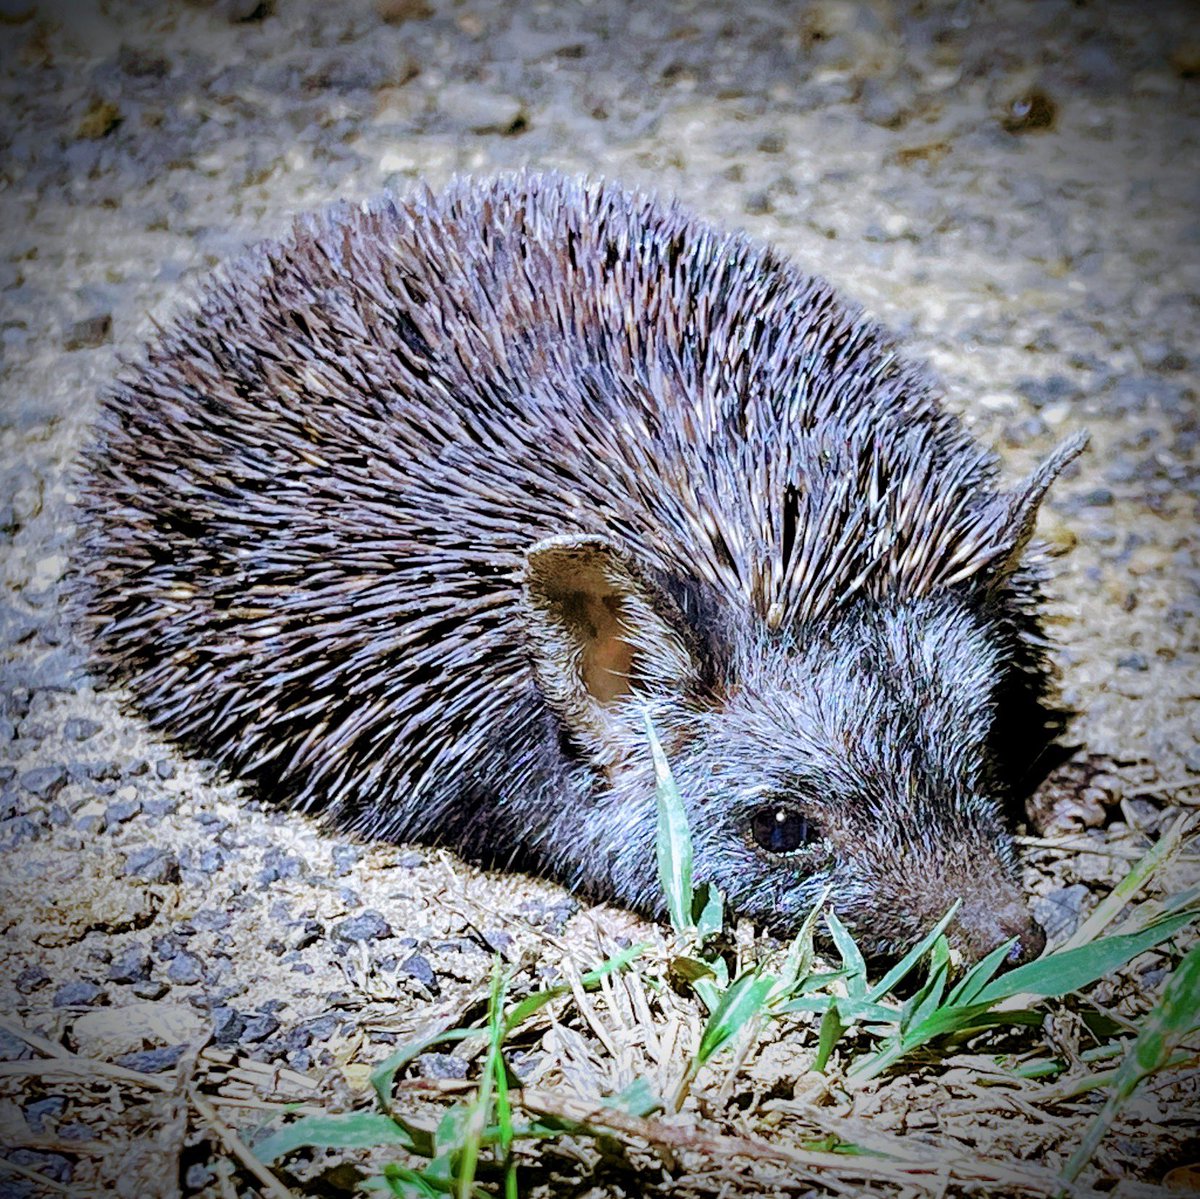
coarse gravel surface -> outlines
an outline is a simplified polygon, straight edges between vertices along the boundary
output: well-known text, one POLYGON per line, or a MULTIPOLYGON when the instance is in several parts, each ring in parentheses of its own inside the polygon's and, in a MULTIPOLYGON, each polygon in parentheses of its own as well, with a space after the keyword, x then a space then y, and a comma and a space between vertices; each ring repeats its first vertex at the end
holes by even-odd
MULTIPOLYGON (((980 4, 595 0, 577 5, 471 0, 77 3, 0 1, 0 820, 0 1195, 258 1194, 250 1174, 231 1175, 211 1127, 199 1127, 171 1081, 199 1055, 242 1108, 245 1135, 272 1117, 255 1097, 306 1102, 329 1086, 362 1087, 366 1063, 485 994, 494 952, 552 979, 567 955, 593 965, 601 944, 650 931, 626 912, 583 905, 551 883, 473 868, 438 849, 353 842, 304 817, 273 811, 150 735, 114 694, 93 689, 63 607, 73 533, 71 468, 106 382, 211 268, 310 208, 527 164, 611 177, 678 196, 703 215, 765 238, 866 306, 932 365, 972 431, 999 449, 1014 479, 1074 429, 1088 428, 1092 447, 1050 494, 1040 532, 1065 549, 1051 600, 1074 755, 1048 787, 1046 805, 1071 852, 1030 843, 1028 881, 1051 936, 1060 940, 1180 809, 1200 803, 1197 322, 1200 45, 1189 4, 980 4), (68 1068, 35 1080, 13 1066, 45 1054, 45 1043, 108 1068, 104 1102, 83 1102, 68 1068)), ((1153 1137, 1113 1157, 1113 1176, 1156 1180, 1153 1137)), ((466 1066, 451 1054, 427 1054, 425 1077, 459 1079, 466 1066)), ((1178 891, 1198 880, 1186 857, 1162 885, 1178 891)), ((926 1087, 914 1110, 936 1111, 937 1092, 926 1087)), ((635 1193, 597 1182, 587 1195, 635 1193)))

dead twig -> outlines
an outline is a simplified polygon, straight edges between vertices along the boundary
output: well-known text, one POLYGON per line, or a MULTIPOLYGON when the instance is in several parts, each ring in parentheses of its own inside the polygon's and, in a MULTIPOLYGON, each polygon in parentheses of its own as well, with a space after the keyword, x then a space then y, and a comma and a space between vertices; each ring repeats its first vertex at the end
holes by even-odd
POLYGON ((73 1195, 77 1193, 75 1189, 63 1185, 40 1172, 12 1161, 6 1158, 0 1157, 0 1167, 19 1175, 33 1180, 52 1191, 66 1195, 73 1195))
POLYGON ((188 1089, 188 1099, 190 1104, 218 1137, 227 1150, 241 1162, 263 1186, 266 1194, 276 1199, 296 1199, 294 1193, 286 1187, 258 1160, 233 1129, 217 1112, 211 1103, 192 1087, 188 1089))

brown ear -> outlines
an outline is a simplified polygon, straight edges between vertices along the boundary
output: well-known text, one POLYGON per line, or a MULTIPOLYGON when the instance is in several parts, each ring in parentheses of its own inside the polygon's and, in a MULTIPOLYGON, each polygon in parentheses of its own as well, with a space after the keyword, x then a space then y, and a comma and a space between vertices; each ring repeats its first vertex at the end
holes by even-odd
POLYGON ((696 674, 693 656, 684 642, 684 620, 676 605, 648 580, 629 554, 601 536, 563 535, 540 541, 527 551, 524 585, 526 629, 535 677, 549 705, 603 757, 610 757, 620 728, 635 717, 628 700, 642 694, 682 691, 696 674))
POLYGON ((1050 487, 1066 466, 1083 452, 1090 440, 1085 432, 1079 432, 1059 445, 1033 472, 1023 483, 1005 497, 1009 507, 1005 523, 1006 529, 1003 552, 992 570, 997 577, 1008 575, 1017 567, 1035 529, 1038 511, 1050 487))

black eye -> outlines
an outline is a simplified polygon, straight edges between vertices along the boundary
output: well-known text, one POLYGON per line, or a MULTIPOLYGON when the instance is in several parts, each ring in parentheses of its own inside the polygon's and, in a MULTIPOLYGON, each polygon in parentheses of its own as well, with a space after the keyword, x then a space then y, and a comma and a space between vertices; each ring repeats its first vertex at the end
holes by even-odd
POLYGON ((751 831, 754 841, 763 849, 776 854, 785 854, 793 852, 818 838, 820 834, 799 809, 784 805, 774 805, 761 808, 752 816, 751 831))

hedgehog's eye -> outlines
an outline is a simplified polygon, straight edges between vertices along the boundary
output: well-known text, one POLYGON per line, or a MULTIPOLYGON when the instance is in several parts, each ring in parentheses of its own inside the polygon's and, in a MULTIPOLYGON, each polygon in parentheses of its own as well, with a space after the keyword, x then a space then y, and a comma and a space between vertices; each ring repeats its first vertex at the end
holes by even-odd
POLYGON ((773 854, 789 854, 819 839, 821 834, 799 808, 783 804, 772 804, 760 808, 753 814, 750 824, 751 836, 759 847, 773 854))

